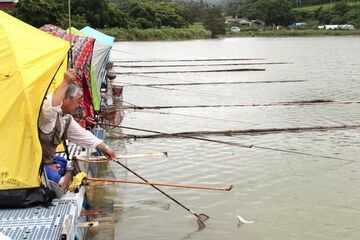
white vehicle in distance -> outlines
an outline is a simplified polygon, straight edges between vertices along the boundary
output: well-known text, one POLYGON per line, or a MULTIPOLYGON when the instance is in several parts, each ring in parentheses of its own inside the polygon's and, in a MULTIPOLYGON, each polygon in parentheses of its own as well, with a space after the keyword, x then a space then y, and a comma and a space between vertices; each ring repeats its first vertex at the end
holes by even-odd
POLYGON ((231 27, 231 32, 240 32, 240 28, 238 27, 231 27))

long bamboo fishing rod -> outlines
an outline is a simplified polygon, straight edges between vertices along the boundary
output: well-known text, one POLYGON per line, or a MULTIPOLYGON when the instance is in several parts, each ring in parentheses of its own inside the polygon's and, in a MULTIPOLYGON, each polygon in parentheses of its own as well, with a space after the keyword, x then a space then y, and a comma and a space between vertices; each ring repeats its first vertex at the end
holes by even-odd
POLYGON ((70 45, 69 54, 70 63, 70 67, 72 70, 74 66, 73 66, 72 49, 72 37, 71 26, 72 28, 71 19, 71 0, 68 0, 68 15, 69 31, 69 37, 70 37, 69 41, 70 45))
POLYGON ((211 64, 198 64, 194 65, 192 64, 180 64, 160 65, 126 65, 116 64, 112 65, 115 67, 130 68, 160 68, 181 67, 190 67, 209 66, 209 67, 216 66, 230 66, 249 65, 276 65, 293 64, 290 62, 265 62, 263 63, 259 62, 255 62, 253 63, 231 63, 211 64))
POLYGON ((224 188, 218 187, 212 187, 195 185, 175 184, 169 183, 149 182, 144 182, 125 180, 121 180, 105 178, 98 178, 86 177, 85 180, 96 181, 106 182, 119 183, 133 184, 144 185, 150 185, 167 187, 182 188, 195 189, 202 190, 221 191, 229 191, 234 187, 231 185, 228 187, 222 187, 224 188))
POLYGON ((271 133, 292 132, 298 132, 321 131, 337 130, 350 129, 356 129, 360 128, 360 125, 341 125, 339 126, 324 126, 304 127, 282 128, 276 128, 254 129, 228 130, 212 131, 194 131, 184 132, 170 133, 162 134, 140 135, 129 135, 128 139, 129 138, 154 138, 175 137, 179 135, 183 136, 216 135, 228 136, 244 134, 267 134, 271 133))
POLYGON ((279 106, 296 106, 313 105, 336 104, 359 104, 360 102, 360 101, 353 101, 331 100, 325 100, 317 99, 315 100, 300 101, 282 102, 269 103, 257 104, 227 104, 205 105, 182 105, 160 106, 123 106, 124 109, 133 109, 137 110, 150 109, 167 109, 188 108, 215 108, 238 107, 256 107, 279 106))
MULTIPOLYGON (((141 75, 143 74, 137 74, 135 75, 131 75, 132 77, 149 78, 157 79, 172 80, 178 82, 186 82, 191 83, 195 81, 190 80, 178 79, 171 77, 165 77, 147 74, 141 75)), ((265 80, 261 81, 247 81, 250 83, 254 82, 255 83, 259 82, 260 83, 273 83, 271 82, 277 83, 277 81, 280 83, 286 83, 301 82, 305 82, 308 80, 278 80, 276 81, 265 80)), ((180 90, 175 88, 170 88, 166 90, 173 90, 190 93, 194 93, 193 91, 180 90)), ((212 94, 196 93, 198 95, 209 96, 213 97, 214 95, 214 94, 212 94)), ((227 95, 223 95, 215 94, 216 95, 214 96, 225 97, 230 97, 227 95)))
MULTIPOLYGON (((121 62, 122 63, 126 63, 145 62, 189 62, 208 61, 239 61, 258 60, 265 60, 265 58, 220 58, 216 59, 174 59, 150 60, 114 60, 111 62, 117 63, 121 62)), ((121 51, 119 50, 113 49, 113 51, 121 51)))
MULTIPOLYGON (((178 82, 184 82, 191 83, 195 81, 191 80, 186 80, 177 78, 169 77, 165 77, 153 75, 146 74, 142 75, 140 74, 138 74, 133 76, 134 77, 142 77, 158 79, 168 80, 172 80, 178 82)), ((275 83, 280 82, 290 82, 288 83, 295 82, 307 82, 307 80, 260 80, 256 81, 246 81, 244 82, 254 83, 252 82, 257 83, 255 82, 263 83, 261 82, 268 83, 266 82, 270 83, 275 82, 275 83)), ((209 81, 210 83, 212 82, 210 81, 209 81)), ((219 81, 222 82, 224 81, 219 81)))
MULTIPOLYGON (((275 148, 268 147, 256 146, 252 144, 244 144, 236 143, 228 141, 217 140, 200 137, 189 136, 178 134, 177 133, 176 137, 186 138, 198 140, 203 141, 212 142, 227 145, 245 148, 254 148, 274 151, 288 153, 307 156, 317 157, 329 159, 345 161, 350 162, 355 162, 360 160, 353 160, 335 157, 317 154, 307 153, 290 150, 275 148)), ((161 134, 165 135, 169 135, 171 133, 168 133, 157 131, 145 129, 122 126, 118 126, 114 125, 112 126, 131 130, 146 132, 161 134)))
POLYGON ((243 84, 257 84, 278 83, 293 83, 306 82, 306 80, 276 80, 272 81, 271 80, 267 81, 230 81, 226 82, 222 81, 221 82, 217 81, 213 82, 190 82, 170 83, 161 83, 141 84, 133 84, 124 82, 120 82, 118 81, 116 82, 122 84, 125 86, 137 86, 143 87, 164 86, 183 86, 204 85, 222 85, 243 84))
MULTIPOLYGON (((180 79, 178 79, 166 77, 156 76, 148 74, 143 74, 145 75, 139 74, 135 74, 137 75, 131 75, 132 77, 151 78, 158 79, 173 80, 179 82, 183 81, 184 82, 188 82, 190 83, 194 81, 178 80, 180 79)), ((195 91, 192 91, 182 90, 174 88, 170 88, 165 90, 172 90, 184 92, 194 94, 194 92, 195 91)), ((208 94, 196 92, 195 94, 205 96, 209 96, 214 97, 214 94, 208 94)), ((286 81, 293 82, 298 82, 307 81, 305 80, 283 80, 284 84, 286 81)), ((215 96, 222 97, 230 97, 227 95, 219 94, 215 94, 215 96)), ((153 88, 160 88, 158 87, 150 87, 153 88)), ((164 89, 162 88, 161 88, 159 89, 164 89)), ((279 81, 281 81, 280 79, 279 81)), ((265 80, 264 82, 266 82, 265 80)))
POLYGON ((207 70, 197 70, 171 71, 154 71, 144 72, 146 71, 138 72, 115 72, 116 74, 125 75, 147 74, 163 74, 182 73, 194 73, 213 72, 235 72, 254 71, 265 71, 265 69, 263 68, 238 68, 234 69, 223 69, 213 70, 215 69, 207 70))
MULTIPOLYGON (((167 197, 172 200, 179 205, 189 212, 191 213, 197 218, 200 229, 206 226, 205 223, 206 220, 209 219, 209 215, 208 217, 207 215, 202 213, 198 214, 189 208, 184 205, 174 198, 156 186, 152 184, 149 185, 151 186, 167 197)), ((131 169, 120 162, 116 160, 113 161, 115 162, 127 170, 132 173, 136 176, 144 181, 144 182, 149 183, 149 181, 148 181, 144 178, 131 169)))
POLYGON ((257 60, 265 60, 265 58, 234 58, 206 59, 161 59, 148 56, 141 54, 136 53, 122 50, 116 49, 112 49, 112 51, 113 51, 134 55, 145 57, 152 60, 112 60, 112 62, 117 63, 130 63, 149 62, 182 62, 211 61, 243 61, 250 60, 248 61, 257 60))
MULTIPOLYGON (((341 125, 339 126, 335 126, 323 127, 324 126, 315 127, 290 128, 275 129, 277 128, 259 129, 255 129, 239 130, 237 133, 236 130, 230 130, 214 132, 215 131, 209 132, 188 132, 190 133, 185 132, 177 133, 180 134, 192 134, 194 135, 199 134, 203 135, 205 134, 232 135, 236 134, 263 133, 280 132, 291 131, 295 132, 306 131, 324 131, 334 129, 351 129, 357 128, 358 125, 341 125)), ((227 119, 214 118, 210 117, 199 116, 195 115, 183 114, 153 110, 139 109, 145 112, 154 113, 158 114, 175 115, 212 120, 216 120, 226 122, 231 122, 246 123, 243 121, 239 121, 227 119)), ((155 138, 159 135, 160 138, 164 136, 160 134, 156 135, 129 135, 128 138, 151 138, 155 137, 155 138)), ((127 101, 122 100, 122 101, 136 108, 142 108, 127 101)), ((356 102, 351 102, 352 103, 360 103, 360 101, 356 102)), ((351 103, 348 101, 339 101, 342 102, 346 102, 351 103)))

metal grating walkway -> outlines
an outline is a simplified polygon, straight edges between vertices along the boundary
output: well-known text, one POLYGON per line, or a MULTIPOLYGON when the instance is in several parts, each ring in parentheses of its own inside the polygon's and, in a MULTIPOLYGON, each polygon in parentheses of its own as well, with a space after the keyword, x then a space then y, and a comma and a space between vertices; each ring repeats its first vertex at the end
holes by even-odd
POLYGON ((77 219, 78 206, 76 201, 68 200, 60 200, 58 201, 53 201, 53 205, 47 208, 43 207, 37 207, 22 209, 2 209, 0 212, 0 232, 14 240, 58 240, 61 238, 61 234, 66 217, 70 219, 75 226, 74 219, 77 219))

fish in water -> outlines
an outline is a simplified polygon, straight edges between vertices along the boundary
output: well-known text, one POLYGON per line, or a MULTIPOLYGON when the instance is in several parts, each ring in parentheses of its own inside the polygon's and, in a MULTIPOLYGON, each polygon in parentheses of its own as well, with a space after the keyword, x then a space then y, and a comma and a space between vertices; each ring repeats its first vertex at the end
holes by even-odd
POLYGON ((253 221, 249 221, 243 218, 242 216, 238 215, 237 217, 239 224, 247 224, 255 222, 253 221))

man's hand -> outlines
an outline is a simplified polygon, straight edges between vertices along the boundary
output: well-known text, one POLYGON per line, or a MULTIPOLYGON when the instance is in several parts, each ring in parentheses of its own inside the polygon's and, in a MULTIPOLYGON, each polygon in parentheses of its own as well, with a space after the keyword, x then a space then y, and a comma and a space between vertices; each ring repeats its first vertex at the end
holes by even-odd
POLYGON ((69 84, 70 84, 74 83, 75 77, 76 79, 76 74, 74 69, 71 69, 67 70, 64 74, 64 81, 65 81, 69 84))
POLYGON ((99 144, 96 148, 100 150, 108 159, 115 159, 116 157, 116 152, 111 148, 104 143, 100 143, 102 144, 99 144))
POLYGON ((116 154, 114 150, 108 146, 104 149, 104 152, 103 152, 105 156, 109 159, 114 159, 116 158, 116 154))

